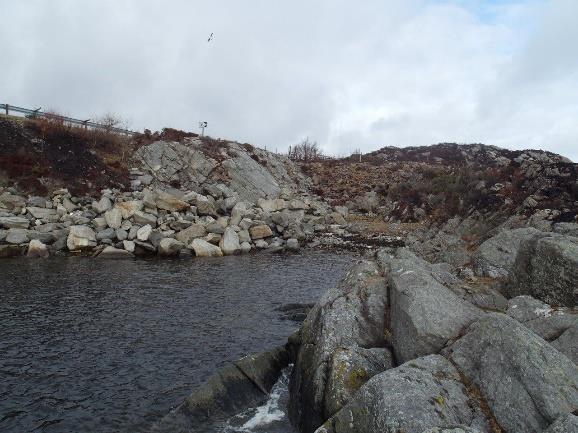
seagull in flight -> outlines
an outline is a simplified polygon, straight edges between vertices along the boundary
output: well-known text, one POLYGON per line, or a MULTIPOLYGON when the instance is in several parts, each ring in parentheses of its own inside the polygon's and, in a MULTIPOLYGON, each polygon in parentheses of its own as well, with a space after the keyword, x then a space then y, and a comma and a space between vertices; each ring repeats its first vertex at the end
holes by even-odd
POLYGON ((213 33, 211 33, 207 41, 208 42, 210 42, 213 38, 213 33))

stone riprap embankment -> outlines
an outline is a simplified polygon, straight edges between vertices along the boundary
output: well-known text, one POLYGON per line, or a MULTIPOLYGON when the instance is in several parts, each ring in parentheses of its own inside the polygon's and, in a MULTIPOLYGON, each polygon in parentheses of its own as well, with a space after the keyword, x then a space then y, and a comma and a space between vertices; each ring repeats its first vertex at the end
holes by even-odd
POLYGON ((235 255, 260 250, 267 251, 296 250, 322 233, 343 233, 343 216, 323 203, 310 197, 285 191, 275 199, 259 198, 256 203, 241 201, 236 193, 223 183, 212 188, 208 188, 201 193, 174 189, 166 190, 147 188, 137 191, 123 192, 115 190, 104 190, 99 198, 74 197, 65 189, 58 190, 48 197, 25 197, 10 188, 0 191, 0 257, 26 255, 33 257, 43 257, 62 252, 82 252, 109 258, 155 255, 170 257, 186 255, 211 256, 235 255))
MULTIPOLYGON (((576 348, 578 344, 578 312, 574 306, 556 307, 527 295, 516 296, 521 289, 499 292, 495 288, 459 278, 449 265, 428 263, 405 248, 380 250, 374 259, 362 261, 351 270, 340 286, 329 292, 313 307, 295 339, 299 342, 291 379, 289 415, 294 425, 303 433, 365 433, 488 432, 532 433, 563 431, 576 433, 578 406, 578 373, 576 348)), ((540 253, 545 266, 567 266, 566 271, 576 271, 564 260, 574 239, 543 236, 529 244, 523 263, 532 263, 530 270, 538 266, 540 253), (547 238, 549 243, 558 242, 558 247, 536 248, 535 243, 547 238)), ((541 279, 541 291, 533 294, 547 293, 551 300, 565 299, 567 272, 555 278, 549 270, 550 280, 541 279)), ((518 287, 515 282, 532 291, 526 280, 510 279, 508 287, 518 287)), ((517 242, 518 235, 504 236, 523 249, 524 241, 517 242)), ((507 263, 514 268, 521 259, 517 257, 507 263)), ((506 245, 512 251, 519 247, 506 245)))
POLYGON ((247 253, 253 251, 297 250, 306 243, 321 244, 320 238, 343 235, 347 209, 340 207, 333 208, 308 192, 309 181, 295 164, 286 157, 238 143, 215 141, 211 146, 197 138, 189 138, 183 143, 160 141, 141 147, 132 157, 134 168, 130 172, 132 190, 105 189, 96 197, 72 195, 67 189, 56 189, 51 195, 43 197, 24 195, 12 187, 0 189, 0 257, 20 256, 43 257, 62 252, 82 252, 108 258, 156 255, 167 257, 190 255, 214 257, 247 253))

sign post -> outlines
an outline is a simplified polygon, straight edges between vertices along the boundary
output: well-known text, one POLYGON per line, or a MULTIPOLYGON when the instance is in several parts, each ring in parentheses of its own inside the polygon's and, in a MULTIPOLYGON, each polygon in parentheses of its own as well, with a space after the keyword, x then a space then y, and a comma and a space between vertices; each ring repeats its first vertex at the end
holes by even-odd
POLYGON ((204 136, 204 130, 208 125, 209 124, 205 121, 201 121, 203 122, 199 122, 199 128, 201 128, 201 136, 204 136))

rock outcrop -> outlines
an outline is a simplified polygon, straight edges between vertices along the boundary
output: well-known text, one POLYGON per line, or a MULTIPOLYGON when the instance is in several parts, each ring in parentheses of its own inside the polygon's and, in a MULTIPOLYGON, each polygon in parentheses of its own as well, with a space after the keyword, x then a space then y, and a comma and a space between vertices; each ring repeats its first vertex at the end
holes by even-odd
POLYGON ((438 355, 432 355, 414 360, 375 376, 362 386, 351 402, 318 429, 315 433, 377 433, 422 432, 432 428, 450 428, 458 426, 471 427, 480 427, 480 431, 488 431, 487 422, 476 402, 471 400, 457 370, 448 360, 438 355))
POLYGON ((288 413, 293 423, 303 432, 312 432, 353 396, 356 390, 382 368, 386 369, 392 366, 391 355, 386 347, 385 330, 385 309, 388 302, 384 276, 375 262, 364 261, 352 268, 339 286, 325 294, 309 314, 301 329, 300 335, 301 343, 291 377, 290 386, 291 399, 288 413), (376 361, 380 356, 382 361, 376 361))
POLYGON ((491 313, 472 324, 465 335, 443 352, 461 372, 479 388, 500 425, 508 432, 530 433, 543 431, 560 416, 574 412, 578 407, 578 367, 570 360, 528 329, 508 316, 497 313, 491 313))
POLYGON ((152 432, 167 432, 175 433, 197 431, 219 421, 224 420, 249 408, 258 406, 267 400, 269 392, 279 376, 282 369, 286 367, 290 360, 290 352, 287 347, 280 347, 269 351, 245 357, 219 370, 194 392, 181 404, 153 427, 152 432))

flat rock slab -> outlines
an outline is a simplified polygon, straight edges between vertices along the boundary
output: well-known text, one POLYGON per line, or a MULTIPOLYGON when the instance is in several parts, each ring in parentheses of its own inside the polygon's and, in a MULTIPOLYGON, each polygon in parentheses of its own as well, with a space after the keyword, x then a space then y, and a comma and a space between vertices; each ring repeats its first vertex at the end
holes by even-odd
POLYGON ((578 407, 578 367, 567 357, 552 347, 544 340, 515 320, 503 314, 490 313, 471 325, 466 334, 443 352, 461 372, 479 388, 498 422, 507 432, 526 433, 541 432, 560 416, 575 411, 578 407))

